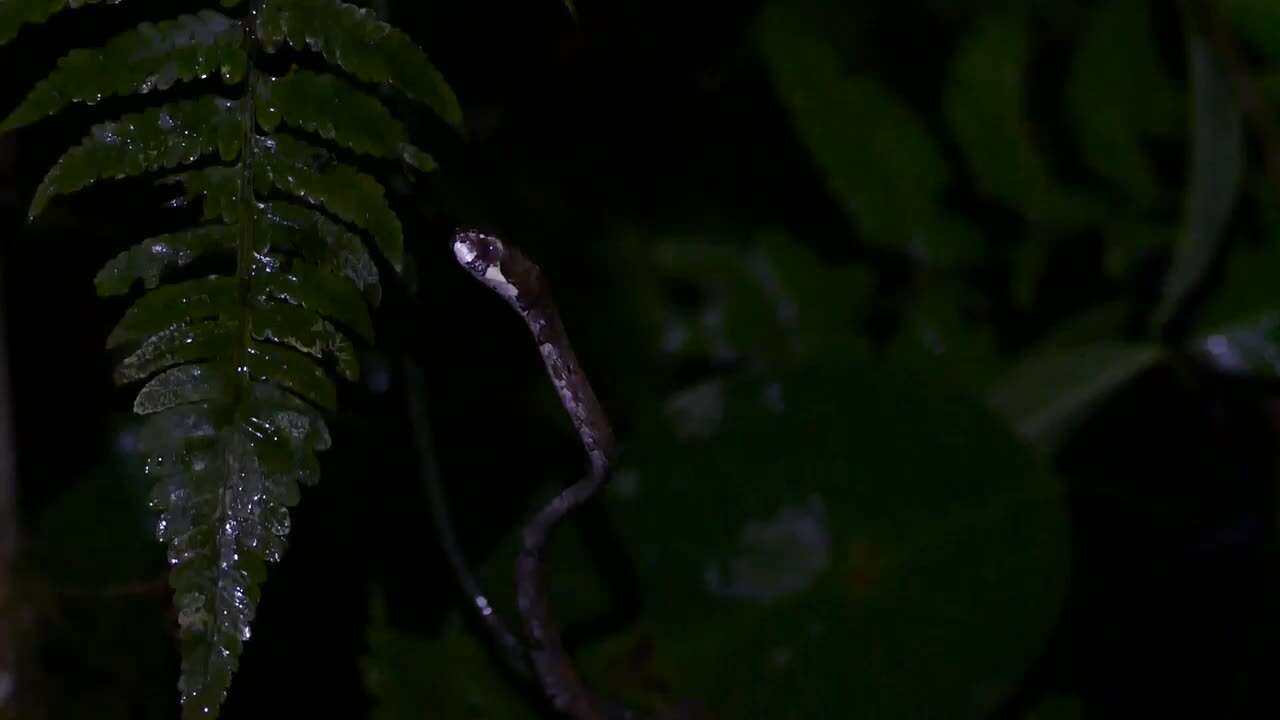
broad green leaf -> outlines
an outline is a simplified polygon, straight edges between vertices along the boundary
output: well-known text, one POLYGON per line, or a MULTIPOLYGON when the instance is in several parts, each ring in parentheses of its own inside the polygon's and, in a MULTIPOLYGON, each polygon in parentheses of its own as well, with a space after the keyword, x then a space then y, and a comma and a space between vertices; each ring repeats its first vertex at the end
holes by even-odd
POLYGON ((946 113, 980 191, 1016 208, 1030 208, 1048 184, 1047 170, 1031 135, 1024 109, 1029 38, 1023 23, 1016 17, 996 16, 981 21, 948 64, 949 74, 945 95, 946 113))
POLYGON ((1158 346, 1138 343, 1102 342, 1069 349, 1055 349, 1033 354, 1012 371, 991 394, 991 405, 1008 419, 1021 434, 1050 448, 1055 447, 1107 397, 1163 360, 1165 352, 1158 346))
POLYGON ((860 265, 825 261, 797 239, 780 232, 764 231, 755 234, 753 252, 744 258, 758 291, 771 295, 778 326, 769 326, 774 337, 768 342, 777 347, 779 339, 786 338, 792 346, 794 361, 807 363, 826 353, 861 355, 866 352, 863 326, 874 292, 874 279, 868 269, 860 265))
POLYGON ((1193 32, 1187 36, 1193 99, 1194 129, 1191 163, 1191 176, 1188 191, 1186 226, 1165 279, 1161 299, 1152 319, 1153 328, 1161 332, 1182 308, 1188 296, 1198 288, 1225 239, 1225 230, 1234 210, 1244 169, 1244 146, 1241 110, 1233 88, 1231 76, 1201 36, 1193 32))
POLYGON ((1003 370, 1006 363, 998 348, 992 325, 987 317, 983 294, 956 282, 939 282, 919 289, 904 304, 897 332, 885 350, 885 356, 900 367, 913 368, 918 372, 940 374, 959 386, 980 387, 988 383, 993 376, 1003 370))
POLYGON ((167 90, 178 81, 190 81, 218 74, 228 84, 239 82, 244 75, 247 59, 243 46, 243 33, 239 22, 214 11, 202 10, 198 14, 181 16, 154 24, 144 23, 135 30, 122 33, 102 48, 74 50, 59 61, 58 67, 36 86, 24 102, 0 126, 2 132, 35 122, 75 102, 96 103, 105 97, 167 90))
POLYGON ((917 113, 872 80, 849 72, 837 53, 816 30, 806 25, 781 3, 768 6, 756 21, 756 36, 774 87, 800 139, 825 177, 832 194, 860 227, 867 240, 879 246, 908 251, 924 259, 955 251, 948 225, 936 219, 943 190, 948 182, 948 172, 940 151, 917 113))
MULTIPOLYGON (((645 617, 580 651, 581 667, 590 687, 606 688, 646 717, 680 717, 675 708, 703 707, 725 718, 988 718, 1019 684, 1060 620, 1069 569, 1068 521, 1058 487, 1040 470, 1032 453, 980 404, 918 375, 859 363, 781 375, 768 384, 741 381, 726 387, 723 423, 710 436, 681 437, 660 424, 637 427, 609 494, 609 511, 635 568, 645 617)), ((607 591, 600 597, 592 555, 576 533, 558 533, 549 552, 558 576, 550 599, 567 630, 616 616, 607 591)), ((493 579, 511 576, 507 559, 499 557, 491 567, 493 579)))
POLYGON ((296 49, 318 51, 328 60, 364 82, 390 84, 414 100, 424 103, 456 129, 462 127, 462 114, 455 95, 438 71, 409 36, 381 21, 373 11, 336 0, 263 0, 257 11, 257 33, 267 48, 274 51, 284 41, 296 49))
POLYGON ((1110 182, 1138 204, 1149 205, 1157 200, 1159 187, 1151 161, 1143 144, 1147 138, 1169 136, 1179 129, 1177 97, 1159 55, 1152 26, 1152 6, 1141 0, 1109 0, 1092 10, 1086 32, 1074 56, 1067 88, 1068 105, 1082 158, 1092 170, 1110 182))
POLYGON ((238 236, 237 228, 230 225, 214 224, 150 238, 121 253, 101 269, 95 281, 98 294, 104 296, 127 294, 136 281, 141 280, 147 289, 155 288, 165 273, 182 268, 195 260, 217 252, 224 252, 230 257, 238 236))
POLYGON ((399 159, 423 172, 429 172, 437 166, 430 157, 410 143, 404 127, 379 100, 334 76, 301 70, 296 70, 281 79, 263 75, 257 85, 255 105, 259 124, 273 132, 280 122, 312 132, 357 152, 384 158, 399 159))
POLYGON ((29 215, 33 219, 40 214, 54 196, 73 193, 100 179, 136 176, 164 168, 176 168, 217 152, 225 162, 235 159, 240 154, 241 134, 238 101, 208 96, 196 100, 179 102, 124 116, 118 121, 95 126, 79 146, 68 151, 50 170, 34 196, 29 215))
POLYGON ((392 267, 399 271, 403 261, 403 232, 400 222, 387 203, 383 186, 371 177, 335 160, 327 151, 295 138, 281 135, 260 139, 255 157, 256 182, 263 188, 272 186, 328 211, 343 220, 370 232, 378 248, 392 267))
POLYGON ((1060 225, 1089 219, 1097 213, 1088 202, 1065 193, 1054 181, 1034 138, 1026 112, 1026 87, 1030 47, 1024 21, 1018 15, 1000 15, 981 20, 950 62, 944 102, 946 115, 976 183, 979 192, 1022 213, 1029 220, 1038 224, 1060 225))

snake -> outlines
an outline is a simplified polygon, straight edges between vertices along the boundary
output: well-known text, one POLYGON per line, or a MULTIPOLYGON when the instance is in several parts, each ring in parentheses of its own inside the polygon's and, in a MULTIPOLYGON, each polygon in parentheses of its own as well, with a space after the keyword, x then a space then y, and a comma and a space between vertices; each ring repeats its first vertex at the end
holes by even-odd
MULTIPOLYGON (((527 649, 533 670, 555 709, 577 720, 603 720, 614 715, 583 685, 563 644, 549 603, 544 555, 552 530, 575 510, 591 500, 607 483, 618 451, 609 420, 575 354, 541 268, 517 248, 481 231, 463 230, 454 234, 452 246, 458 264, 520 314, 536 343, 547 374, 578 435, 589 462, 586 475, 560 492, 523 527, 515 568, 517 607, 529 645, 527 649)), ((504 646, 514 643, 482 595, 476 595, 476 607, 504 646)))

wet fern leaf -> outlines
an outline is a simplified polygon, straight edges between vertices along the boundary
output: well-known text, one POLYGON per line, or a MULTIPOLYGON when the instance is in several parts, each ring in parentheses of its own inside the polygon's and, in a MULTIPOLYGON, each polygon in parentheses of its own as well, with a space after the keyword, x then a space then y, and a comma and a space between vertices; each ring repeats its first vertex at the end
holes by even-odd
MULTIPOLYGON (((453 93, 416 43, 364 9, 334 0, 209 0, 207 9, 139 25, 96 48, 72 50, 0 126, 5 131, 27 126, 76 103, 95 103, 105 97, 165 92, 179 83, 217 78, 206 95, 184 100, 159 100, 146 110, 97 124, 49 170, 30 204, 33 220, 53 201, 104 180, 146 175, 179 187, 187 200, 203 203, 199 224, 136 242, 106 264, 95 281, 102 296, 142 291, 108 338, 107 346, 123 355, 114 380, 140 386, 133 409, 147 418, 141 440, 159 514, 157 536, 167 545, 182 647, 180 694, 184 718, 216 717, 250 631, 268 564, 280 558, 301 487, 319 480, 317 453, 331 444, 323 415, 336 409, 335 377, 358 377, 356 343, 372 342, 371 310, 381 293, 372 247, 398 272, 403 258, 403 230, 376 178, 344 162, 335 150, 430 172, 433 159, 413 144, 401 122, 364 85, 386 85, 423 104, 452 126, 461 127, 461 113, 453 93), (321 55, 334 71, 295 70, 276 78, 254 61, 285 46, 321 55), (221 272, 197 278, 184 273, 196 263, 221 272)), ((123 0, 0 0, 0 43, 64 10, 123 0)))

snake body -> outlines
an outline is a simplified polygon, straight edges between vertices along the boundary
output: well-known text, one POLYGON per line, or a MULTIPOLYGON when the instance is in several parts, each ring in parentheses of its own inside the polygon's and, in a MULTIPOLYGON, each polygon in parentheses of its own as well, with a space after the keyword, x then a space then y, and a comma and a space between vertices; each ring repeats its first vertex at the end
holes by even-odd
POLYGON ((461 231, 454 236, 453 249, 459 264, 517 311, 533 335, 548 374, 560 400, 572 422, 590 462, 587 475, 564 490, 536 514, 523 530, 515 571, 518 607, 530 645, 529 652, 535 672, 555 708, 578 720, 597 720, 614 713, 602 711, 579 678, 563 645, 548 602, 543 555, 551 532, 567 515, 591 499, 607 482, 616 453, 616 445, 610 424, 585 374, 581 369, 540 268, 515 247, 508 246, 496 237, 473 231, 461 231))

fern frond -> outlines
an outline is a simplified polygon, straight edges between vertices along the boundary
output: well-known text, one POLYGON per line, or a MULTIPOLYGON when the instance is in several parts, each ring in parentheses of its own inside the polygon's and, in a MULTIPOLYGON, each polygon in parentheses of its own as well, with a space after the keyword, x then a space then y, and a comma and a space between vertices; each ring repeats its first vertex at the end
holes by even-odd
POLYGON ((136 281, 141 280, 147 289, 155 288, 163 275, 184 267, 195 260, 217 251, 225 251, 229 258, 236 241, 236 227, 228 225, 209 225, 149 239, 123 252, 102 268, 95 281, 98 294, 102 296, 121 295, 128 293, 136 281))
POLYGON ((462 125, 462 113, 455 95, 439 72, 409 36, 380 20, 374 12, 336 0, 264 0, 258 14, 257 32, 267 50, 274 51, 286 42, 295 49, 319 52, 329 61, 364 82, 390 85, 414 100, 425 104, 449 124, 460 129, 462 125))
MULTIPOLYGON (((165 92, 177 83, 219 76, 223 93, 161 104, 95 127, 53 165, 31 201, 33 219, 56 197, 73 194, 101 180, 169 173, 157 182, 182 188, 178 204, 201 202, 201 223, 142 240, 110 260, 95 279, 101 295, 125 295, 140 283, 145 290, 112 330, 106 345, 125 354, 114 375, 118 383, 141 383, 133 409, 149 417, 141 437, 160 515, 157 536, 167 543, 183 653, 180 693, 185 718, 216 717, 249 634, 267 564, 280 558, 300 488, 319 479, 318 453, 331 444, 322 413, 335 409, 337 392, 331 373, 354 380, 360 371, 353 338, 372 342, 371 308, 381 297, 379 272, 362 234, 397 272, 403 260, 403 230, 379 182, 318 143, 429 172, 435 161, 411 142, 406 128, 378 99, 339 76, 305 69, 275 78, 252 62, 260 50, 275 50, 282 44, 319 53, 355 80, 397 88, 458 128, 462 117, 453 91, 409 37, 356 6, 333 0, 252 0, 240 18, 208 9, 127 30, 97 49, 73 50, 0 127, 26 126, 75 103, 94 103, 107 96, 165 92), (215 273, 204 277, 177 277, 198 262, 215 273), (311 141, 280 131, 286 127, 309 134, 311 141)), ((21 24, 39 22, 86 0, 0 0, 0 44, 12 38, 21 24)), ((221 0, 224 9, 245 5, 244 0, 221 0)))
POLYGON ((54 196, 78 191, 99 179, 135 176, 161 169, 190 164, 217 151, 224 161, 234 160, 241 152, 240 102, 207 96, 197 100, 175 103, 124 116, 119 121, 97 125, 78 147, 72 149, 56 162, 36 192, 29 213, 33 219, 41 213, 54 196))
POLYGON ((6 44, 16 36, 22 25, 41 23, 68 7, 75 8, 88 4, 116 4, 122 0, 0 0, 0 45, 6 44))
POLYGON ((185 15, 155 24, 145 23, 135 30, 122 33, 102 48, 74 50, 62 59, 55 70, 35 87, 29 96, 0 126, 1 132, 27 125, 77 102, 95 103, 106 97, 167 90, 179 81, 190 81, 218 74, 227 85, 239 82, 245 72, 247 60, 240 23, 216 11, 205 10, 193 15, 185 15))
POLYGON ((380 101, 337 77, 298 69, 283 78, 262 77, 259 82, 256 103, 259 124, 269 131, 274 131, 281 121, 290 126, 304 129, 359 153, 385 158, 397 158, 423 172, 429 172, 436 167, 431 157, 409 143, 406 129, 380 101))

